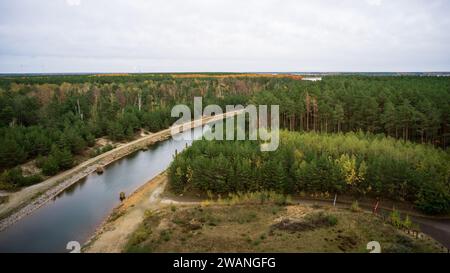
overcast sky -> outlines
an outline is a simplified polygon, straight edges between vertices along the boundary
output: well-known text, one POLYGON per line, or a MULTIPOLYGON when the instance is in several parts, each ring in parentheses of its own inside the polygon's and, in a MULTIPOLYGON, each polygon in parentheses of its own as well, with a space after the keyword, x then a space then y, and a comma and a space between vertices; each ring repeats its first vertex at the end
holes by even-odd
POLYGON ((75 0, 0 0, 0 73, 17 72, 153 72, 210 71, 450 71, 450 0, 323 0, 315 1, 282 0, 75 0))

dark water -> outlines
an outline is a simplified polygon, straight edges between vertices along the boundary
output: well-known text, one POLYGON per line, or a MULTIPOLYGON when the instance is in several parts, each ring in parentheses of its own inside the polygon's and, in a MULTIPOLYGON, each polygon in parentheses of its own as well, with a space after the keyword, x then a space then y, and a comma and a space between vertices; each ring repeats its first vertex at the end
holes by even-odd
MULTIPOLYGON (((193 142, 189 140, 175 140, 171 138, 155 145, 146 151, 140 151, 115 162, 108 166, 102 176, 94 173, 67 189, 44 206, 30 215, 25 217, 16 223, 0 233, 0 252, 69 252, 66 248, 68 241, 77 241, 82 244, 94 233, 96 228, 108 215, 114 207, 119 204, 119 193, 123 191, 128 195, 149 180, 166 169, 172 161, 175 150, 180 151, 193 142)), ((196 137, 201 136, 202 128, 198 128, 194 131, 196 137)), ((192 133, 188 131, 181 134, 186 135, 192 133)))

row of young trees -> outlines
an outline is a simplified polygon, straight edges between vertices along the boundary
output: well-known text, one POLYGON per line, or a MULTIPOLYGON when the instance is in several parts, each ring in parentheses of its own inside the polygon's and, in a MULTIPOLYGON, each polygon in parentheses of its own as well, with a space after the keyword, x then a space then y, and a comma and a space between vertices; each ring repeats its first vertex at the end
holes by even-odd
POLYGON ((257 141, 197 141, 189 148, 175 158, 169 169, 170 185, 172 190, 178 193, 189 190, 222 194, 252 191, 273 190, 285 193, 342 193, 363 196, 380 197, 411 202, 426 213, 450 213, 450 157, 448 153, 431 146, 402 141, 362 132, 341 134, 301 133, 282 131, 280 147, 273 153, 261 152, 257 141))

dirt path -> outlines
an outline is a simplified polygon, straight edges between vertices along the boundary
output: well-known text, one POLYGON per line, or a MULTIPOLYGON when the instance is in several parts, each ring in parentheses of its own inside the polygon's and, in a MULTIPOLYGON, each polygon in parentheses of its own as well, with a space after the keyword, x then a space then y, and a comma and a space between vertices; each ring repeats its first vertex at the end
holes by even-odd
MULTIPOLYGON (((148 135, 116 148, 84 162, 71 169, 50 178, 38 184, 23 189, 9 195, 8 202, 0 204, 0 231, 1 231, 42 206, 67 188, 96 170, 97 167, 107 165, 129 154, 162 140, 169 138, 171 134, 171 127, 154 134, 148 135)), ((198 120, 175 126, 172 128, 178 128, 180 132, 186 130, 196 127, 200 125, 236 115, 243 111, 234 111, 210 117, 203 117, 200 121, 198 120)))
MULTIPOLYGON (((441 218, 430 216, 425 215, 417 212, 406 210, 398 210, 403 216, 408 215, 411 217, 412 221, 419 225, 421 231, 440 243, 449 250, 450 248, 450 218, 441 218)), ((308 199, 294 198, 293 201, 298 204, 309 205, 319 205, 332 206, 334 201, 326 200, 314 200, 308 199)), ((340 201, 336 201, 336 207, 346 209, 350 208, 352 203, 348 202, 340 201)), ((372 211, 372 205, 364 203, 360 203, 359 205, 361 209, 370 212, 372 211)), ((387 215, 393 210, 387 207, 379 206, 379 213, 384 213, 382 214, 387 215)))

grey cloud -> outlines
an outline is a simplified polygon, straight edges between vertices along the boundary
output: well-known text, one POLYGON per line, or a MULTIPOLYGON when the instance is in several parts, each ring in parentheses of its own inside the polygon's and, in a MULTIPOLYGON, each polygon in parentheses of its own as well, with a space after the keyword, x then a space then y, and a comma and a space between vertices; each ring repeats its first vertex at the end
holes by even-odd
POLYGON ((181 1, 109 0, 70 1, 64 0, 8 0, 0 2, 0 72, 81 72, 102 71, 107 72, 142 71, 432 71, 450 70, 450 33, 450 20, 447 15, 450 10, 449 1, 401 0, 379 1, 374 0, 312 1, 284 0, 251 0, 247 1, 227 0, 210 1, 206 0, 181 1))

